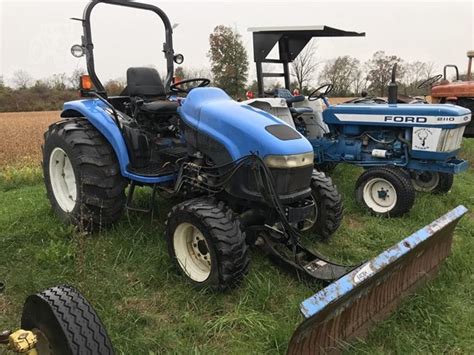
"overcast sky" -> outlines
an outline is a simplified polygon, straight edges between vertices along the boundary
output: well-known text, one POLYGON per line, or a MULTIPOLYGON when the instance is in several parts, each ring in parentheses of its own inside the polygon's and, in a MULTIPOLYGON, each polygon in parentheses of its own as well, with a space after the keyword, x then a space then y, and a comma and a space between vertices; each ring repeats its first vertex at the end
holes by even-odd
MULTIPOLYGON (((474 1, 325 1, 219 1, 143 0, 159 6, 167 13, 172 23, 179 24, 174 33, 175 51, 185 54, 184 66, 197 69, 210 67, 207 56, 209 35, 215 26, 221 24, 232 26, 239 31, 248 50, 252 77, 254 73, 251 34, 246 30, 250 27, 265 26, 326 25, 342 29, 366 32, 366 38, 323 38, 318 41, 318 57, 321 61, 341 55, 350 55, 365 61, 377 50, 383 50, 388 54, 395 54, 408 61, 420 60, 435 63, 437 69, 441 70, 444 64, 457 64, 463 72, 467 67, 466 50, 474 50, 474 1)), ((25 70, 36 78, 43 78, 62 72, 70 73, 76 68, 85 67, 85 60, 72 57, 70 53, 71 44, 80 43, 82 27, 78 21, 71 21, 69 17, 82 17, 82 11, 87 2, 74 0, 44 1, 0 0, 1 37, 0 50, 0 64, 1 74, 8 81, 16 70, 25 70)), ((111 78, 124 77, 127 67, 153 64, 160 68, 164 65, 162 52, 163 27, 156 15, 144 11, 101 4, 94 9, 92 27, 97 71, 103 81, 111 78)))

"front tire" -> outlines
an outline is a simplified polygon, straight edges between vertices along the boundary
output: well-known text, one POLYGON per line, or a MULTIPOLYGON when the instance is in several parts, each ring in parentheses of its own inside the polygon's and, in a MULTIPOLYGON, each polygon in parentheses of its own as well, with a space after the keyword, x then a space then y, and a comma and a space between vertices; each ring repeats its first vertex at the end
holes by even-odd
POLYGON ((105 138, 84 118, 75 118, 61 121, 51 125, 45 133, 45 142, 43 148, 43 171, 47 194, 56 215, 62 220, 76 225, 85 230, 91 231, 110 225, 120 218, 125 205, 125 194, 126 180, 121 176, 119 163, 112 148, 105 138))
POLYGON ((23 308, 21 323, 22 329, 29 330, 36 334, 38 341, 36 348, 38 355, 81 355, 85 354, 92 355, 96 354, 107 355, 115 354, 112 345, 106 330, 97 314, 87 300, 76 290, 69 286, 57 286, 28 297, 23 308))
POLYGON ((167 218, 165 236, 167 241, 169 254, 176 263, 177 268, 195 285, 220 290, 236 286, 247 274, 250 258, 247 244, 239 222, 230 209, 225 208, 224 203, 208 198, 196 198, 179 204, 173 207, 167 218))
POLYGON ((362 173, 356 183, 356 197, 357 201, 374 214, 389 217, 398 217, 408 212, 413 206, 415 199, 415 191, 411 181, 405 172, 399 169, 375 168, 371 168, 362 173))
POLYGON ((428 192, 434 194, 443 194, 449 192, 452 187, 454 180, 454 174, 435 172, 424 172, 412 171, 410 175, 412 180, 413 185, 416 191, 421 192, 428 192))
POLYGON ((341 196, 331 178, 324 173, 319 171, 313 171, 311 182, 312 196, 315 206, 315 210, 313 215, 302 226, 301 231, 305 231, 309 230, 315 233, 323 240, 328 240, 332 234, 334 234, 341 224, 343 216, 343 205, 341 196))

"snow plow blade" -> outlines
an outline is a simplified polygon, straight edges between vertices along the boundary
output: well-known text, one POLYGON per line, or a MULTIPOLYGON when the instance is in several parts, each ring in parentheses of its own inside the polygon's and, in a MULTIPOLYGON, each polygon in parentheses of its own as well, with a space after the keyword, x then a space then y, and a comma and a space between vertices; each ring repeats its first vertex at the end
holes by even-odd
POLYGON ((468 210, 463 206, 459 206, 450 212, 398 243, 331 284, 303 302, 300 307, 305 319, 292 336, 287 354, 316 354, 339 353, 343 351, 351 339, 364 337, 373 323, 387 318, 404 296, 412 292, 425 281, 434 276, 445 258, 450 254, 454 230, 459 220, 468 210))

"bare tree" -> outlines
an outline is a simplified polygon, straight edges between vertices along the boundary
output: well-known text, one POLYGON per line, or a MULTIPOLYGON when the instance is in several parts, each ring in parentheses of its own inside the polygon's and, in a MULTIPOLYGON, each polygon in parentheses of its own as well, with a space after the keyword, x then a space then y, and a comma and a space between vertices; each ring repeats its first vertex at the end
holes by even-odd
POLYGON ((426 88, 419 89, 417 86, 423 81, 433 76, 434 70, 434 63, 430 62, 427 63, 419 61, 407 63, 404 66, 404 75, 401 81, 403 92, 406 95, 417 95, 425 93, 426 88))
POLYGON ((81 68, 76 68, 72 73, 67 79, 67 84, 68 88, 73 89, 78 89, 80 84, 80 76, 84 75, 86 73, 85 69, 81 68))
POLYGON ((66 90, 69 82, 69 79, 65 73, 58 73, 60 74, 55 74, 53 75, 48 79, 49 85, 52 89, 62 91, 62 90, 66 90))
POLYGON ((13 73, 13 80, 12 80, 16 88, 21 89, 25 89, 29 87, 33 84, 33 79, 31 75, 27 72, 23 70, 19 70, 13 73))
POLYGON ((357 96, 361 96, 361 95, 363 91, 367 91, 369 82, 369 77, 368 79, 367 73, 365 69, 365 66, 359 65, 360 66, 355 69, 353 76, 352 92, 357 96))
POLYGON ((360 62, 358 59, 347 56, 343 56, 327 61, 321 72, 319 79, 321 83, 331 83, 333 86, 333 96, 351 96, 355 81, 359 86, 358 80, 361 80, 358 76, 362 75, 359 70, 360 62))
POLYGON ((395 63, 398 65, 397 70, 397 80, 401 80, 403 77, 403 68, 402 64, 403 62, 401 58, 397 56, 393 55, 386 55, 384 51, 377 51, 367 63, 368 72, 367 76, 370 83, 370 89, 373 93, 377 95, 384 96, 386 92, 388 84, 391 78, 392 69, 395 63))
POLYGON ((309 86, 313 76, 315 73, 319 63, 316 60, 317 42, 311 40, 307 45, 293 62, 292 65, 292 76, 294 76, 296 80, 299 90, 303 91, 305 87, 309 86))

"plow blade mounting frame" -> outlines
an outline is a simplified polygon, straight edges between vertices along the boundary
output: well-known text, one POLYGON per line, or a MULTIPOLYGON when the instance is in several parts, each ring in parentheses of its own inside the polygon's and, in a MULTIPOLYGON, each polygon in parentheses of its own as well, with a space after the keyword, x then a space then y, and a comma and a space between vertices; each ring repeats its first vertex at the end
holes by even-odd
POLYGON ((292 336, 288 349, 288 354, 300 354, 339 353, 346 347, 348 340, 365 336, 371 325, 388 317, 402 299, 425 281, 434 276, 445 258, 450 254, 454 230, 459 220, 468 210, 463 206, 459 206, 398 243, 331 284, 303 302, 300 307, 305 319, 292 336))

